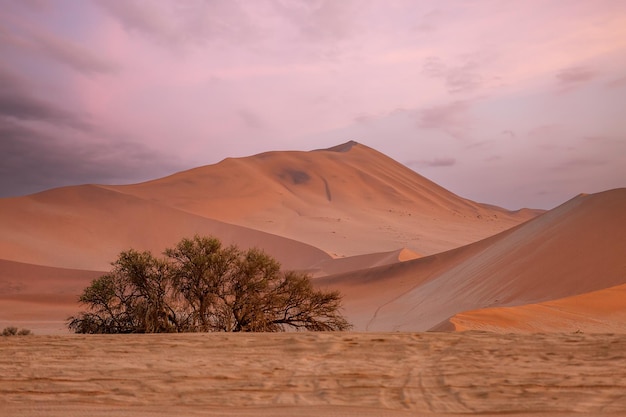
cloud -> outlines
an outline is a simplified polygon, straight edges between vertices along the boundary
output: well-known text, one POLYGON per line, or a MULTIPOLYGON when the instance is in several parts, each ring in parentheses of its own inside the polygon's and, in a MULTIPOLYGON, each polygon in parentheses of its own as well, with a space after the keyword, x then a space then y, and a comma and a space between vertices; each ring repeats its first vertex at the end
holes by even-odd
POLYGON ((457 161, 455 158, 447 157, 441 158, 436 158, 425 160, 409 160, 404 164, 408 166, 427 167, 447 167, 455 165, 457 161))
POLYGON ((70 67, 75 70, 87 75, 99 73, 112 73, 117 71, 117 66, 93 54, 93 53, 79 45, 48 33, 44 34, 33 34, 34 47, 44 54, 57 61, 70 67))
POLYGON ((44 131, 0 118, 0 197, 5 197, 36 192, 53 187, 86 183, 100 183, 125 182, 143 180, 170 173, 181 168, 171 157, 155 152, 140 144, 128 141, 110 139, 102 142, 94 142, 83 136, 68 138, 68 132, 44 131))
POLYGON ((474 90, 481 86, 484 78, 477 72, 478 66, 474 59, 469 55, 463 58, 460 64, 452 66, 447 65, 438 57, 428 57, 425 61, 422 67, 422 73, 427 76, 433 78, 438 78, 443 79, 449 93, 459 93, 474 90))
POLYGON ((559 124, 544 124, 531 128, 528 132, 528 136, 540 137, 545 138, 551 138, 562 133, 563 131, 563 126, 559 124))
POLYGON ((577 67, 572 67, 563 69, 556 74, 557 82, 559 91, 568 91, 591 81, 596 78, 597 74, 596 72, 586 67, 579 66, 577 67))
POLYGON ((625 86, 626 86, 626 76, 624 76, 612 80, 607 83, 606 82, 606 87, 611 89, 616 88, 621 88, 625 86))
POLYGON ((257 30, 244 8, 240 7, 238 2, 227 0, 216 0, 212 1, 194 0, 182 2, 151 2, 149 6, 144 2, 133 0, 96 0, 97 4, 120 23, 125 30, 145 35, 159 43, 167 46, 176 48, 190 44, 202 45, 211 40, 218 39, 226 39, 236 43, 246 40, 254 40, 257 30))
POLYGON ((316 41, 339 41, 347 38, 351 35, 353 28, 354 16, 358 11, 355 4, 351 1, 322 0, 315 2, 307 1, 275 2, 274 5, 277 11, 293 25, 303 38, 316 41))
POLYGON ((441 23, 442 18, 444 17, 444 13, 437 9, 430 11, 422 16, 421 18, 415 26, 415 30, 422 32, 428 32, 435 31, 441 23))
POLYGON ((453 137, 457 139, 462 139, 466 138, 471 126, 470 114, 469 113, 470 107, 468 101, 456 101, 445 105, 432 107, 424 109, 418 112, 418 120, 417 124, 420 128, 441 130, 453 137))
POLYGON ((609 159, 594 157, 577 157, 566 160, 559 164, 552 167, 552 170, 559 171, 564 171, 569 172, 573 170, 578 171, 582 169, 587 169, 597 167, 606 166, 610 161, 609 159))
POLYGON ((258 114, 249 110, 245 109, 240 109, 237 113, 239 117, 242 121, 244 125, 248 128, 257 130, 258 129, 263 129, 267 127, 266 123, 263 120, 258 114))
POLYGON ((69 67, 85 75, 91 75, 101 73, 112 73, 118 71, 118 66, 100 56, 78 43, 57 35, 52 32, 22 21, 15 19, 5 26, 4 30, 0 30, 0 47, 4 47, 5 53, 14 52, 29 52, 37 56, 44 56, 69 67))
POLYGON ((91 130, 92 126, 84 117, 65 110, 50 102, 40 99, 32 94, 30 90, 27 86, 27 82, 19 77, 8 71, 0 68, 0 118, 5 117, 10 117, 21 120, 28 121, 42 121, 56 125, 69 127, 80 130, 87 131, 91 130))
POLYGON ((503 135, 507 136, 511 139, 515 139, 516 137, 516 133, 511 130, 504 130, 501 133, 501 135, 503 135))

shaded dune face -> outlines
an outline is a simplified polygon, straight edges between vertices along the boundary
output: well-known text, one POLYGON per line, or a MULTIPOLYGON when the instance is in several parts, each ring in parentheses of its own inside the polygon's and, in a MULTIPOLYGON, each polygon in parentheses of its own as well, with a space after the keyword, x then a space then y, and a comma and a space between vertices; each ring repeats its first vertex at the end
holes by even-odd
MULTIPOLYGON (((604 289, 626 283, 626 233, 626 189, 619 189, 591 195, 580 196, 533 220, 485 240, 451 251, 398 264, 323 278, 318 283, 323 286, 338 289, 347 294, 346 307, 358 328, 365 330, 422 330, 451 328, 446 324, 449 318, 464 311, 503 306, 513 306, 548 301, 604 289)), ((620 304, 613 304, 615 311, 621 311, 620 304)), ((470 328, 481 328, 478 323, 470 328)), ((572 326, 564 326, 564 332, 572 326)))

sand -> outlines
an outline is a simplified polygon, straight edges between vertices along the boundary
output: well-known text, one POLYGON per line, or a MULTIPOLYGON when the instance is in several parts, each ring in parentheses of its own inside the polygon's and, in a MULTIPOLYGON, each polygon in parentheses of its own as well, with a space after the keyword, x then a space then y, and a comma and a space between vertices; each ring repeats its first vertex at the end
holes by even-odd
POLYGON ((540 303, 511 307, 488 308, 460 313, 449 319, 456 331, 473 330, 480 330, 496 332, 524 332, 528 333, 545 332, 559 332, 567 329, 589 333, 626 333, 626 284, 561 299, 540 303))
POLYGON ((461 198, 379 152, 361 144, 350 142, 337 148, 307 152, 286 151, 270 152, 243 158, 229 158, 217 164, 197 168, 145 183, 107 188, 197 215, 270 233, 306 243, 339 257, 390 251, 407 248, 424 256, 461 246, 505 230, 537 215, 541 211, 525 210, 514 212, 461 198))
POLYGON ((0 337, 0 408, 3 416, 142 416, 146 415, 303 416, 529 415, 535 416, 594 415, 626 415, 626 336, 574 334, 501 335, 486 333, 381 333, 327 333, 223 334, 59 336, 0 337))
MULTIPOLYGON (((345 295, 346 314, 358 330, 379 331, 425 331, 431 329, 454 329, 446 324, 451 317, 467 311, 497 307, 511 307, 550 301, 626 284, 626 189, 617 189, 591 195, 579 196, 552 210, 519 226, 486 239, 451 251, 404 262, 320 278, 317 282, 321 287, 338 290, 345 295)), ((574 331, 578 329, 575 321, 562 320, 560 330, 557 325, 553 330, 574 331)), ((612 314, 623 315, 625 304, 611 303, 612 314)), ((598 331, 609 331, 600 324, 598 331)), ((505 325, 497 331, 507 331, 505 325)), ((513 329, 520 326, 512 323, 513 329)))

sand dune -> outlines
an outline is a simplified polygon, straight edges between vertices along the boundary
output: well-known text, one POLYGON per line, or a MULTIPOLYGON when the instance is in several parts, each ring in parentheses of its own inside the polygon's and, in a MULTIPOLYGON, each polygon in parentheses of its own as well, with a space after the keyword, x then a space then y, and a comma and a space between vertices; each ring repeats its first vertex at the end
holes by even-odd
POLYGON ((67 333, 65 322, 68 317, 77 313, 79 309, 77 302, 78 296, 87 285, 94 279, 100 276, 103 272, 61 268, 33 265, 0 259, 0 329, 9 326, 16 326, 29 329, 37 334, 48 334, 67 333))
POLYGON ((431 254, 473 242, 509 228, 538 214, 530 209, 514 212, 466 200, 448 191, 388 157, 364 145, 349 142, 333 148, 308 152, 270 152, 244 158, 229 158, 215 165, 205 166, 146 183, 109 188, 151 201, 155 201, 198 215, 261 230, 310 244, 338 256, 346 256, 389 251, 405 247, 422 254, 431 254))
POLYGON ((511 306, 548 301, 598 290, 626 283, 626 258, 624 252, 626 245, 626 188, 590 195, 582 195, 543 215, 511 230, 468 246, 444 253, 411 261, 316 280, 320 286, 338 289, 345 294, 346 312, 359 330, 427 330, 433 328, 444 328, 448 318, 462 312, 490 307, 511 306))
POLYGON ((0 252, 4 259, 28 263, 69 268, 107 270, 120 251, 132 248, 139 250, 149 250, 158 255, 167 247, 171 247, 182 238, 200 234, 212 235, 220 238, 226 244, 235 243, 243 248, 255 246, 262 248, 276 258, 287 268, 291 269, 311 265, 330 258, 325 252, 306 244, 266 233, 205 218, 95 185, 87 185, 56 189, 24 197, 0 199, 0 252))
MULTIPOLYGON (((506 330, 505 322, 515 317, 532 322, 540 311, 566 311, 552 325, 547 322, 532 325, 558 329, 558 321, 580 313, 571 305, 555 301, 626 284, 626 188, 590 195, 582 195, 542 215, 532 210, 510 211, 460 198, 380 153, 353 141, 333 148, 308 152, 270 152, 245 158, 230 159, 149 182, 124 186, 88 185, 55 189, 24 197, 0 199, 0 313, 0 320, 29 323, 47 333, 59 331, 59 321, 80 308, 74 303, 81 290, 123 250, 130 248, 158 253, 185 237, 196 234, 213 235, 244 248, 257 245, 278 259, 285 268, 310 271, 319 287, 341 290, 346 314, 358 330, 374 331, 485 328, 506 330)), ((612 299, 618 290, 607 290, 576 301, 612 299)), ((610 303, 615 314, 621 314, 622 304, 610 303)), ((525 327, 513 323, 511 331, 525 327)))
POLYGON ((377 267, 378 266, 392 264, 420 258, 420 255, 408 249, 405 248, 388 252, 377 253, 362 255, 358 255, 342 258, 335 258, 322 261, 305 270, 313 277, 325 276, 377 267))
POLYGON ((514 307, 504 307, 481 309, 457 314, 449 320, 456 331, 477 330, 500 332, 527 332, 538 333, 577 331, 588 333, 626 333, 626 284, 557 300, 514 307))
POLYGON ((626 414, 626 356, 626 337, 622 335, 596 335, 562 334, 522 336, 480 333, 444 334, 369 333, 223 334, 58 336, 0 337, 0 408, 3 416, 121 416, 128 417, 149 416, 453 416, 463 415, 500 416, 589 416, 626 414))

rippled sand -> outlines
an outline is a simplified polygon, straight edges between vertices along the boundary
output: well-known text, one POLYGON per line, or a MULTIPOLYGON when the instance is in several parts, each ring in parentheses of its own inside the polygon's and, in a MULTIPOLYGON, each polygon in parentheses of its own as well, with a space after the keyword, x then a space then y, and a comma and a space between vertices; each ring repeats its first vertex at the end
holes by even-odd
POLYGON ((546 416, 614 414, 626 416, 626 335, 553 334, 511 335, 469 332, 463 333, 320 333, 51 336, 0 337, 0 408, 2 416, 140 416, 148 415, 210 416, 399 416, 464 414, 469 415, 537 415, 546 416))

